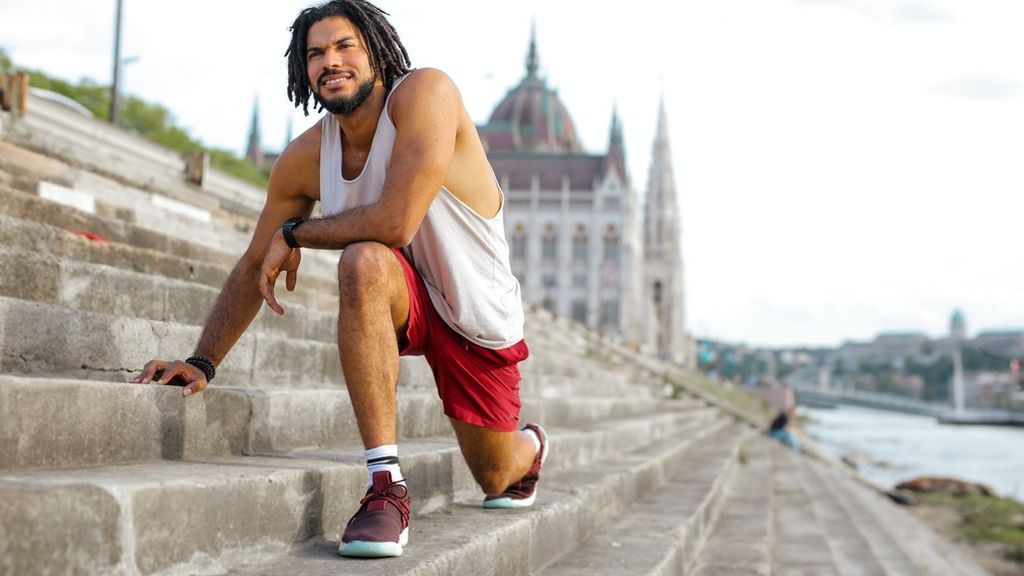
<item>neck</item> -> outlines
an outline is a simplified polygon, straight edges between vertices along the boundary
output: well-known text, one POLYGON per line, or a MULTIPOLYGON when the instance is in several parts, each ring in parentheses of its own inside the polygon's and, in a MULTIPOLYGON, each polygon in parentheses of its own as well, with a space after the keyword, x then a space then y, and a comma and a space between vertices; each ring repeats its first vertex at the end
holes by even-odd
POLYGON ((340 127, 342 139, 346 146, 351 146, 362 149, 370 147, 378 122, 386 101, 387 92, 382 84, 377 84, 367 99, 355 110, 347 114, 335 114, 334 117, 340 127))

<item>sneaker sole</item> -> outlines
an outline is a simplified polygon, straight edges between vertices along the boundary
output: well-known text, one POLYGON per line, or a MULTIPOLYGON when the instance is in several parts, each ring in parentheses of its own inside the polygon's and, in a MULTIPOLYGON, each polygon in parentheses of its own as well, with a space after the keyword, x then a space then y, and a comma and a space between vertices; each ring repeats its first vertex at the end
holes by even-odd
MULTIPOLYGON (((482 507, 486 509, 501 509, 522 508, 531 506, 535 501, 539 490, 535 489, 533 494, 529 498, 523 499, 504 498, 492 499, 485 499, 482 503, 482 507)), ((550 447, 545 429, 538 424, 536 426, 539 432, 542 442, 543 451, 541 455, 541 466, 546 461, 550 447)))
POLYGON ((528 498, 516 500, 508 497, 489 500, 484 500, 482 506, 484 509, 504 509, 529 507, 535 502, 537 494, 537 490, 528 498))
POLYGON ((349 557, 370 558, 379 558, 398 557, 402 555, 404 546, 408 544, 408 528, 405 528, 400 536, 399 542, 375 542, 355 540, 347 543, 342 543, 338 551, 339 556, 349 557))

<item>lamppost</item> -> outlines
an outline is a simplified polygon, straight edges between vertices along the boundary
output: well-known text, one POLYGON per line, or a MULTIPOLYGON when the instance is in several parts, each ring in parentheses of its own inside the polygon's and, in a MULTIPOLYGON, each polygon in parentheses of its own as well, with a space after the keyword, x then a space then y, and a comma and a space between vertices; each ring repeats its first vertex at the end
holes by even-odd
POLYGON ((116 14, 114 36, 114 40, 113 79, 111 88, 110 107, 109 119, 112 124, 119 125, 120 121, 120 71, 122 63, 120 54, 120 50, 122 31, 122 0, 117 0, 116 7, 116 14))

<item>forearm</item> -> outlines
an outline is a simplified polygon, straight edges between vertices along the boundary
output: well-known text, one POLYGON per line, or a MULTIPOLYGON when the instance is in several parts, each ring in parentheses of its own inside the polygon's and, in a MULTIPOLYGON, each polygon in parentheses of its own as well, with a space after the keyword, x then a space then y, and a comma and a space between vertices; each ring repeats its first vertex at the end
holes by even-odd
POLYGON ((252 264, 243 259, 236 266, 229 276, 208 317, 198 344, 195 350, 195 354, 206 358, 219 365, 258 313, 263 301, 257 288, 258 264, 252 264))
POLYGON ((307 220, 293 230, 293 236, 300 246, 313 249, 340 250, 352 243, 370 241, 377 242, 394 247, 401 247, 408 243, 408 232, 402 229, 399 219, 387 216, 379 205, 373 204, 354 208, 332 216, 307 220))

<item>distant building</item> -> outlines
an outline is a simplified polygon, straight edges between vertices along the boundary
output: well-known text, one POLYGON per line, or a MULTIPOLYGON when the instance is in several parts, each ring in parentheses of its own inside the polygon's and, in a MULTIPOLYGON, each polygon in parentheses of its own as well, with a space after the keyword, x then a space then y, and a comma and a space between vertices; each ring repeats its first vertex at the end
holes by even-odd
POLYGON ((259 119, 259 110, 258 99, 254 99, 252 115, 246 150, 246 159, 255 167, 259 170, 263 169, 265 160, 261 140, 261 133, 259 119))
POLYGON ((855 370, 860 364, 881 365, 901 367, 906 357, 916 357, 927 352, 930 340, 925 334, 913 332, 891 332, 879 334, 871 343, 846 342, 836 352, 835 357, 841 364, 845 371, 855 370))
MULTIPOLYGON (((280 156, 280 153, 268 152, 263 149, 261 131, 259 119, 259 110, 258 99, 254 99, 254 102, 249 132, 247 140, 246 154, 245 158, 258 170, 262 170, 266 167, 271 167, 277 160, 280 156)), ((292 138, 292 126, 291 119, 289 119, 287 132, 284 147, 290 143, 292 138)))
POLYGON ((524 77, 497 105, 486 124, 477 127, 496 176, 506 196, 505 222, 513 270, 522 285, 524 299, 624 342, 640 346, 679 363, 694 363, 695 346, 684 333, 682 261, 679 249, 679 221, 663 105, 652 160, 648 202, 642 216, 634 185, 626 166, 622 124, 616 111, 612 115, 606 152, 590 154, 582 149, 572 117, 555 92, 540 75, 536 38, 531 35, 524 77))

